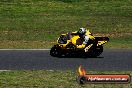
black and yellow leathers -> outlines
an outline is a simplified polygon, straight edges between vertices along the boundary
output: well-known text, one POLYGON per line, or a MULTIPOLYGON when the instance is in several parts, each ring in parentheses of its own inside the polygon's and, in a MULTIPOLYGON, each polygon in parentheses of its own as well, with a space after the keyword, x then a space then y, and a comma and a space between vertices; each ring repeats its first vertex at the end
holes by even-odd
MULTIPOLYGON (((71 35, 72 37, 69 41, 68 39, 66 44, 61 44, 58 42, 59 45, 63 48, 65 48, 67 44, 71 43, 75 45, 76 47, 77 48, 82 49, 80 48, 85 48, 86 44, 83 44, 83 39, 81 39, 77 33, 78 32, 72 32, 71 35)), ((90 40, 94 40, 95 38, 92 34, 92 32, 91 34, 89 30, 87 30, 85 35, 88 36, 90 40)), ((61 34, 65 36, 68 34, 61 34)), ((59 42, 59 37, 58 40, 59 42)))

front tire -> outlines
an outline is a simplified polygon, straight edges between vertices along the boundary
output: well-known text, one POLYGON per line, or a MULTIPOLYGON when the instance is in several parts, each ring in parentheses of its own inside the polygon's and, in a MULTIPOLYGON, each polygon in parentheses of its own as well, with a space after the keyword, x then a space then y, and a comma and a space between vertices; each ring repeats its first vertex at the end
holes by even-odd
POLYGON ((50 55, 54 57, 59 57, 61 55, 60 48, 55 45, 51 48, 50 53, 50 55))

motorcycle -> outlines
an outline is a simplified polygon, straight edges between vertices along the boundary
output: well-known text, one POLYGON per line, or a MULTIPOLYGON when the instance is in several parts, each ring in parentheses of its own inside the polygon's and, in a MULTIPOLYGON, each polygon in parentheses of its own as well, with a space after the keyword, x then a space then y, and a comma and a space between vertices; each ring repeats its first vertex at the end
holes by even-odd
POLYGON ((89 31, 87 31, 86 34, 87 35, 89 36, 89 40, 85 47, 83 48, 78 48, 77 46, 81 45, 83 42, 82 40, 77 33, 78 32, 73 32, 64 34, 60 34, 62 35, 58 38, 57 43, 58 44, 56 44, 52 47, 50 51, 50 55, 54 57, 96 57, 100 55, 103 51, 103 45, 109 41, 109 38, 107 37, 103 37, 93 36, 93 34, 89 31))

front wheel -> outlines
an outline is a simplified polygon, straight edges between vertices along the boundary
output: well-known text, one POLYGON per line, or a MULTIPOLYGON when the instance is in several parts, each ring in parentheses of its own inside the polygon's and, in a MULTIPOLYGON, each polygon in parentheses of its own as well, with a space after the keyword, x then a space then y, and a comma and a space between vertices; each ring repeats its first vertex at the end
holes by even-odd
POLYGON ((50 55, 54 57, 57 57, 61 55, 60 52, 59 46, 58 48, 55 44, 51 49, 50 51, 50 55))

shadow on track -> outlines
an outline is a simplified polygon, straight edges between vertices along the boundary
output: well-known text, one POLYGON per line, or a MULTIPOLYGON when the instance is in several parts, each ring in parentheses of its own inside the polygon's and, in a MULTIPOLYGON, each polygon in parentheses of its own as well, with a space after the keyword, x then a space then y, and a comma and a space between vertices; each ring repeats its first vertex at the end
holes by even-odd
POLYGON ((58 58, 81 58, 85 59, 92 58, 105 58, 103 57, 97 56, 99 57, 90 56, 78 55, 61 55, 63 56, 58 56, 58 58))

